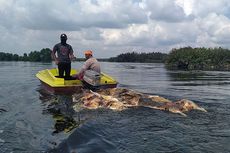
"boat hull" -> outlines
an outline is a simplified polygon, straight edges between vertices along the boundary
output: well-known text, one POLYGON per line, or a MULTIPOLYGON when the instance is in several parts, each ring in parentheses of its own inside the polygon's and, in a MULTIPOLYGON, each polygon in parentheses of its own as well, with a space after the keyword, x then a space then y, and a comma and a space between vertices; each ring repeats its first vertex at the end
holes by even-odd
MULTIPOLYGON (((49 93, 58 94, 72 94, 78 92, 80 92, 83 88, 83 86, 76 86, 60 87, 53 87, 41 81, 40 80, 41 84, 42 89, 43 89, 49 92, 49 93)), ((117 84, 111 84, 109 85, 103 85, 99 86, 100 89, 115 88, 117 87, 117 84)))
MULTIPOLYGON (((64 78, 59 78, 55 77, 58 73, 58 69, 47 69, 45 70, 39 71, 36 75, 36 77, 40 80, 42 88, 51 93, 60 94, 70 94, 81 91, 82 88, 85 87, 81 80, 64 80, 64 78)), ((117 86, 117 82, 111 77, 103 73, 102 73, 101 77, 101 81, 99 86, 97 87, 100 88, 114 88, 117 86)), ((77 72, 77 70, 72 69, 71 71, 71 75, 76 74, 77 72)))

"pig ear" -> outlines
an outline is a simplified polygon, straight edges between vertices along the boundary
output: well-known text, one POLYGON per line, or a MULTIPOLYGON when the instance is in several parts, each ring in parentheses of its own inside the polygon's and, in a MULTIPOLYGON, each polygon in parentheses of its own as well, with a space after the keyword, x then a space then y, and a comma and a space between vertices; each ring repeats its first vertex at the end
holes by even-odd
POLYGON ((205 112, 207 112, 207 110, 203 109, 205 108, 199 107, 195 109, 205 112))
POLYGON ((187 115, 185 113, 181 112, 176 112, 179 114, 185 117, 187 117, 187 115))

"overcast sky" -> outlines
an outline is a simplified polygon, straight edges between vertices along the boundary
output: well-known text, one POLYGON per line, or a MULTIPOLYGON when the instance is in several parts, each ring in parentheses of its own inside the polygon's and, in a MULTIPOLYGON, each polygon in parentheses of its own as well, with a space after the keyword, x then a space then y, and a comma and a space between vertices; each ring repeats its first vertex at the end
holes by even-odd
POLYGON ((54 45, 60 41, 59 37, 61 33, 66 33, 68 37, 68 43, 72 45, 75 56, 82 57, 84 50, 89 49, 93 50, 95 57, 112 57, 122 53, 134 51, 139 52, 155 52, 157 51, 167 53, 173 48, 177 48, 186 46, 199 47, 219 47, 230 48, 230 0, 0 0, 0 52, 16 53, 20 55, 36 50, 39 51, 43 48, 48 48, 52 49, 54 45))

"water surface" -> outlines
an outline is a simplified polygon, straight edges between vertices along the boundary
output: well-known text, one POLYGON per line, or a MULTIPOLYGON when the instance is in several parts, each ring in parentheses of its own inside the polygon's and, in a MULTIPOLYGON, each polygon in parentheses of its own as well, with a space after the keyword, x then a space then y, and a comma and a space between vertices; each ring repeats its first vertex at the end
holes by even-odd
MULTIPOLYGON (((109 110, 82 110, 78 113, 74 113, 69 106, 71 102, 71 96, 65 95, 55 95, 49 94, 42 90, 39 82, 35 75, 39 70, 56 67, 52 64, 23 62, 0 62, 0 148, 0 152, 6 153, 11 152, 15 153, 28 152, 68 152, 75 151, 78 153, 101 153, 105 152, 112 153, 137 153, 141 152, 145 153, 158 152, 223 152, 230 152, 230 115, 229 111, 230 107, 230 72, 212 71, 169 71, 165 69, 163 64, 116 63, 101 63, 102 71, 112 76, 119 82, 119 87, 131 89, 148 94, 160 95, 174 101, 184 98, 186 98, 194 101, 206 109, 208 113, 196 111, 189 112, 187 117, 183 117, 179 115, 157 110, 141 107, 120 112, 116 112, 109 110), (47 106, 54 100, 61 104, 61 110, 68 116, 72 115, 76 119, 79 117, 83 121, 80 126, 68 133, 62 132, 54 133, 55 117, 47 110, 47 106)), ((83 63, 73 63, 72 66, 78 68, 83 63)))

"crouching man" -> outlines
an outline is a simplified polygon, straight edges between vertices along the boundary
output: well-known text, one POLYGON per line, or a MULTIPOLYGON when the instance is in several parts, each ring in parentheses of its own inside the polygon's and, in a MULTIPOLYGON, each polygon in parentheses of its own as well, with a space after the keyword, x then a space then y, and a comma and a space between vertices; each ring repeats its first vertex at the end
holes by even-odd
POLYGON ((80 79, 78 80, 83 80, 84 74, 87 70, 91 70, 96 72, 100 74, 101 72, 100 65, 97 59, 93 57, 93 52, 90 50, 88 50, 84 52, 86 61, 85 62, 80 70, 77 74, 73 75, 73 78, 80 79))

